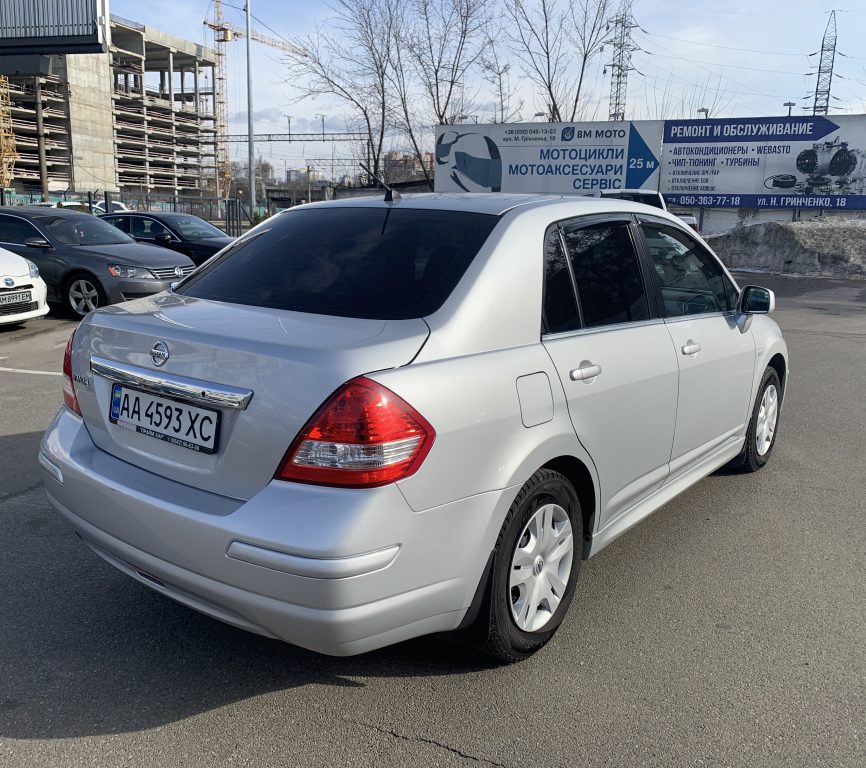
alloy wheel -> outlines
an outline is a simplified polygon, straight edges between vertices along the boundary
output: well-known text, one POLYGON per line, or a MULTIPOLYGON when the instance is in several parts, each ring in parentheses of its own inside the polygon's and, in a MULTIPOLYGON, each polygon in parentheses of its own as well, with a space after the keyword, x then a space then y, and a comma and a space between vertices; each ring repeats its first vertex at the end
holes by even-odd
POLYGON ((84 315, 96 309, 99 305, 99 292, 95 285, 87 279, 79 278, 71 283, 68 293, 69 301, 72 308, 80 315, 84 315))

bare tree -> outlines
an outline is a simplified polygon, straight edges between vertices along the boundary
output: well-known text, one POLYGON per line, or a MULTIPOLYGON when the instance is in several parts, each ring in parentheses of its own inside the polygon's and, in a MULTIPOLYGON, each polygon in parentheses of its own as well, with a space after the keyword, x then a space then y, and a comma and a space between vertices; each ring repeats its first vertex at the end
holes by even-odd
POLYGON ((413 58, 404 42, 406 30, 409 26, 409 9, 406 0, 386 0, 389 4, 389 9, 392 19, 392 53, 387 74, 390 88, 395 101, 394 124, 399 133, 408 139, 412 152, 420 164, 425 180, 432 190, 431 169, 425 164, 423 148, 424 144, 423 136, 429 129, 422 110, 419 114, 417 89, 414 77, 413 58))
POLYGON ((486 47, 486 51, 481 58, 482 78, 491 86, 494 99, 492 106, 493 123, 503 123, 518 119, 523 106, 523 100, 515 102, 516 92, 511 83, 511 64, 501 60, 495 38, 490 38, 486 47))
POLYGON ((490 0, 410 0, 409 13, 414 21, 406 25, 397 42, 405 46, 410 57, 424 97, 435 124, 454 123, 463 112, 465 105, 467 76, 476 66, 487 42, 486 27, 490 9, 490 0))
POLYGON ((607 24, 611 9, 611 0, 580 0, 568 11, 561 10, 559 0, 505 0, 505 11, 510 22, 509 31, 513 50, 528 78, 533 82, 544 102, 545 113, 550 121, 574 121, 581 111, 587 71, 592 59, 599 54, 608 38, 607 24))
POLYGON ((290 75, 299 91, 297 100, 329 94, 343 101, 349 108, 351 122, 357 122, 366 134, 370 163, 374 173, 379 173, 385 137, 391 114, 388 92, 393 38, 393 16, 388 5, 380 0, 335 0, 334 15, 329 21, 329 31, 321 30, 295 42, 304 53, 289 54, 286 60, 290 75))
POLYGON ((571 6, 571 28, 567 31, 574 45, 578 64, 578 71, 571 108, 570 122, 578 117, 585 118, 583 105, 581 99, 584 95, 584 87, 589 66, 594 58, 603 51, 604 46, 609 40, 608 24, 612 11, 612 0, 579 0, 571 6))

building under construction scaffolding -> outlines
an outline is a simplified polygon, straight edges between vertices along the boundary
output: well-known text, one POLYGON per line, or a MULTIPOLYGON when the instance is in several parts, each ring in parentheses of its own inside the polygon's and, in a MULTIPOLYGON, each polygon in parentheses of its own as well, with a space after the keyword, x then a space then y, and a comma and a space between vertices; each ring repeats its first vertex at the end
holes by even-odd
POLYGON ((9 92, 16 153, 12 186, 19 192, 122 191, 193 194, 215 191, 214 54, 210 48, 112 15, 110 51, 106 54, 95 53, 53 57, 51 75, 9 77, 9 92))

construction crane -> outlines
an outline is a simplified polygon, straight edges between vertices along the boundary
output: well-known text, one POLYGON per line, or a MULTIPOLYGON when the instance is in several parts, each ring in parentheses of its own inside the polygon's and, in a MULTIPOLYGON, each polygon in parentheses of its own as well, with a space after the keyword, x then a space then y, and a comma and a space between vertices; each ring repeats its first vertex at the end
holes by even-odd
MULTIPOLYGON (((213 0, 213 18, 204 22, 214 33, 215 68, 214 81, 214 113, 215 123, 217 194, 227 196, 230 187, 232 176, 228 150, 226 45, 234 40, 245 37, 245 30, 225 20, 222 7, 222 0, 213 0)), ((250 34, 250 39, 294 55, 305 55, 303 50, 283 40, 263 34, 253 29, 250 34)))
POLYGON ((17 156, 15 138, 12 127, 11 105, 9 81, 6 76, 0 74, 0 187, 4 188, 10 186, 13 178, 14 163, 17 156))

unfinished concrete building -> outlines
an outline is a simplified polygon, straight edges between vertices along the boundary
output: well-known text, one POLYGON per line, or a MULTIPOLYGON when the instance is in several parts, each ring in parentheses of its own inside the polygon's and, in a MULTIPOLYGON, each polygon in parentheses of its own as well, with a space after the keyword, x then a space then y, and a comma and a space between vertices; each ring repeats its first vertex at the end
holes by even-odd
POLYGON ((119 17, 111 16, 111 46, 108 54, 81 54, 53 57, 51 74, 34 77, 10 77, 10 99, 17 154, 13 185, 16 191, 46 194, 67 191, 162 193, 176 195, 215 194, 214 57, 212 49, 119 17))

